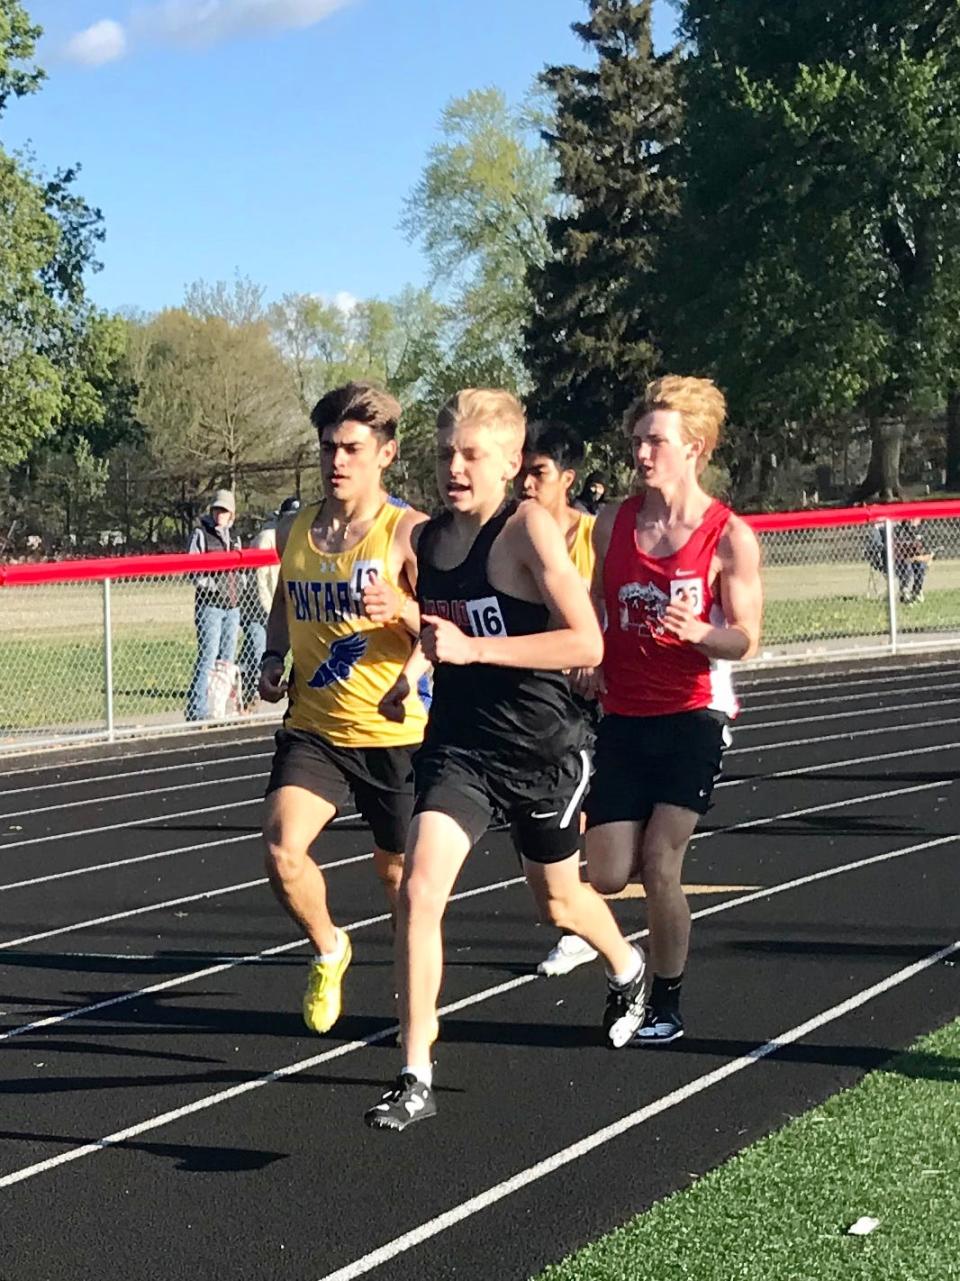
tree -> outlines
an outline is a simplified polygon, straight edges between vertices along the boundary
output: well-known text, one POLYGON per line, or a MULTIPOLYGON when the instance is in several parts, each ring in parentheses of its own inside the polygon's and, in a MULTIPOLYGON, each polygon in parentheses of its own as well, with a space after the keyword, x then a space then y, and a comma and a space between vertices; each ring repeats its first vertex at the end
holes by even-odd
POLYGON ((656 55, 652 45, 650 0, 588 0, 589 19, 572 27, 597 60, 595 67, 553 66, 540 77, 556 103, 552 125, 543 133, 559 168, 558 189, 568 204, 546 221, 550 252, 544 264, 532 264, 527 277, 535 307, 526 331, 525 361, 534 386, 533 405, 539 416, 571 419, 590 438, 611 427, 658 366, 658 300, 654 290, 656 260, 677 208, 677 179, 664 164, 676 137, 679 119, 675 53, 656 55))
POLYGON ((869 419, 873 448, 868 474, 855 497, 896 497, 900 441, 907 412, 941 402, 959 351, 960 247, 960 51, 957 8, 946 0, 820 0, 771 6, 759 0, 685 0, 681 29, 693 48, 685 67, 687 109, 682 155, 685 184, 682 221, 664 269, 674 285, 668 348, 689 367, 715 374, 729 394, 734 417, 751 427, 740 443, 742 454, 763 455, 778 438, 796 451, 831 434, 834 423, 858 413, 869 419))
POLYGON ((450 371, 463 371, 457 376, 516 389, 526 382, 521 358, 523 326, 531 308, 525 274, 543 261, 547 251, 545 220, 554 207, 552 163, 545 148, 537 142, 535 128, 540 118, 534 103, 514 110, 500 90, 487 87, 450 102, 444 111, 440 122, 441 140, 431 148, 423 175, 406 202, 401 225, 411 239, 422 243, 435 283, 447 288, 449 305, 445 337, 450 371))
MULTIPOLYGON (((100 316, 85 300, 83 278, 85 270, 96 267, 95 251, 103 237, 102 218, 74 190, 78 167, 58 170, 51 179, 38 174, 30 157, 12 155, 0 148, 0 354, 4 371, 0 384, 0 463, 12 466, 24 459, 35 444, 53 434, 62 424, 83 419, 92 424, 102 421, 103 403, 91 372, 110 357, 97 349, 98 338, 111 339, 100 316)), ((45 76, 32 62, 40 28, 32 24, 19 0, 0 0, 0 113, 9 100, 36 92, 45 76)))
MULTIPOLYGON (((241 466, 248 462, 288 459, 306 431, 281 354, 273 344, 266 320, 232 324, 223 314, 198 314, 186 309, 168 309, 146 325, 146 351, 140 355, 140 380, 137 415, 146 429, 151 450, 161 465, 194 471, 198 488, 221 478, 235 488, 241 466)), ((190 292, 193 307, 198 294, 190 292)))

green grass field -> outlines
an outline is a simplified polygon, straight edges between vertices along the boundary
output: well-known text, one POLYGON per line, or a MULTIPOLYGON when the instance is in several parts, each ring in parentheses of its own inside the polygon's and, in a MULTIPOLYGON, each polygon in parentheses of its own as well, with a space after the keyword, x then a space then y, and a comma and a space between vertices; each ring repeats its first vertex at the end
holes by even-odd
POLYGON ((541 1274, 537 1281, 894 1281, 957 1281, 960 1269, 960 1020, 924 1039, 854 1087, 753 1146, 688 1189, 664 1201, 623 1228, 541 1274), (864 1214, 881 1221, 870 1236, 850 1237, 846 1229, 864 1214))
MULTIPOLYGON (((30 597, 0 597, 0 607, 13 600, 17 606, 0 616, 0 733, 38 728, 94 728, 103 723, 104 709, 100 600, 93 592, 39 590, 30 597)), ((154 593, 141 584, 115 597, 114 706, 117 723, 135 723, 139 718, 173 720, 183 709, 195 657, 195 641, 190 594, 168 587, 154 593)), ((822 642, 844 637, 884 638, 887 631, 886 597, 848 594, 813 595, 808 574, 801 591, 791 597, 783 569, 765 605, 763 649, 822 642)), ((898 627, 906 639, 912 633, 960 633, 960 586, 928 591, 924 602, 898 608, 898 627)))

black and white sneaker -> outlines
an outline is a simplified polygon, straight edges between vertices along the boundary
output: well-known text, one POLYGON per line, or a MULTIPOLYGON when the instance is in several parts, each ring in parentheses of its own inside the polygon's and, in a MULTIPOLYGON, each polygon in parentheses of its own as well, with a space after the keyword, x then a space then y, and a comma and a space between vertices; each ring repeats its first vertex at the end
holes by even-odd
POLYGON ((684 1033, 683 1021, 678 1009, 655 1011, 652 1006, 648 1006, 642 1023, 635 1036, 636 1043, 644 1045, 660 1045, 669 1043, 683 1037, 684 1033))
POLYGON ((634 979, 624 986, 618 986, 608 978, 608 991, 603 1019, 603 1028, 606 1039, 612 1048, 619 1049, 628 1044, 643 1022, 645 1009, 645 967, 642 956, 640 966, 634 979))
POLYGON ((371 1128, 388 1129, 401 1131, 414 1122, 434 1117, 437 1111, 432 1089, 409 1073, 400 1074, 395 1083, 385 1091, 378 1103, 364 1114, 365 1124, 371 1128))

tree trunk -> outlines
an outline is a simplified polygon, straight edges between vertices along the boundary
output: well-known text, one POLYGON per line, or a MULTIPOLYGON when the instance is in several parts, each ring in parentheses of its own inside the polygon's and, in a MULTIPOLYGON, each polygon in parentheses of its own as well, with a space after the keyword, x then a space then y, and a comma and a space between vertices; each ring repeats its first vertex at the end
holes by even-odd
POLYGON ((952 383, 948 389, 946 427, 946 488, 954 490, 960 489, 960 388, 952 383))
POLYGON ((873 419, 871 423, 871 453, 866 476, 851 496, 851 502, 866 502, 875 497, 882 502, 891 502, 900 498, 899 466, 902 443, 905 430, 904 422, 897 419, 873 419))

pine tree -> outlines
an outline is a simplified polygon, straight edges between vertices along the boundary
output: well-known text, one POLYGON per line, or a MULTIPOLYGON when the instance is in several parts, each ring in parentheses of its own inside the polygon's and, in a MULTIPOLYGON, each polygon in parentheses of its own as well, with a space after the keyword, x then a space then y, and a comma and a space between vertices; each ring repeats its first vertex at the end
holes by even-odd
POLYGON ((676 86, 677 53, 654 54, 651 29, 651 0, 588 0, 589 19, 572 27, 597 60, 595 67, 551 66, 539 78, 556 102, 553 124, 543 135, 559 168, 558 193, 566 199, 561 212, 546 222, 550 253, 545 265, 530 267, 527 278, 534 310, 525 330, 525 362, 534 387, 530 408, 538 415, 569 419, 588 439, 609 429, 658 366, 657 301, 653 289, 658 248, 677 210, 677 180, 669 173, 668 155, 677 135, 680 114, 676 86))

